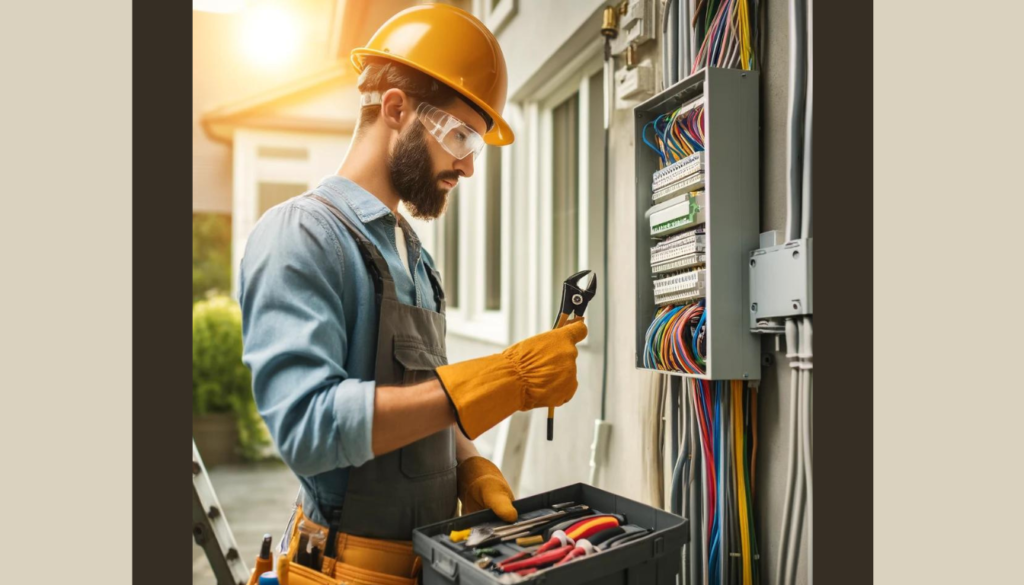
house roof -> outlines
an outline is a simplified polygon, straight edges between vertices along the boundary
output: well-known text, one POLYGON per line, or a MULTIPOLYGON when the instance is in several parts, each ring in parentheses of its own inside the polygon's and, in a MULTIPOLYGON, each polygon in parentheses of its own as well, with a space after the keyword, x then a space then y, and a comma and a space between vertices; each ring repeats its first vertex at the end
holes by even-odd
POLYGON ((358 76, 349 63, 348 55, 352 49, 365 43, 377 28, 396 13, 416 3, 409 0, 378 0, 371 2, 337 0, 334 7, 331 25, 330 55, 338 60, 324 70, 294 80, 272 89, 235 102, 217 107, 201 116, 200 122, 205 132, 211 139, 229 143, 233 141, 234 131, 238 127, 309 132, 348 133, 353 132, 358 112, 355 85, 358 76))
POLYGON ((351 133, 354 128, 357 102, 354 96, 356 75, 347 63, 338 62, 323 70, 238 101, 215 108, 202 116, 200 122, 207 135, 212 139, 230 143, 233 139, 234 129, 240 127, 279 130, 337 133, 351 133), (342 94, 353 91, 353 101, 343 100, 342 94), (318 107, 303 107, 303 104, 318 103, 318 107))

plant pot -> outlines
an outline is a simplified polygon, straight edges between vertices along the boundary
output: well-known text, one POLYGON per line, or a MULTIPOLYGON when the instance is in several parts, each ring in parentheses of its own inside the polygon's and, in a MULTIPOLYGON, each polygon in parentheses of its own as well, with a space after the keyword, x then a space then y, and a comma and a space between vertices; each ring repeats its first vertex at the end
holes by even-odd
POLYGON ((206 468, 228 463, 236 463, 240 461, 237 423, 234 414, 228 413, 214 413, 199 416, 193 415, 193 437, 206 468))

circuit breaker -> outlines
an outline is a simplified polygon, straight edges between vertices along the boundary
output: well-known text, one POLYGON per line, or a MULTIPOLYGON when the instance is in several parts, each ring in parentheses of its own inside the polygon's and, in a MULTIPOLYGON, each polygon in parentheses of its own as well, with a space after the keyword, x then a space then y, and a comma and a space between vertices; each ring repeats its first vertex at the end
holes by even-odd
POLYGON ((759 248, 759 138, 758 72, 709 67, 681 81, 634 108, 636 165, 636 367, 708 380, 751 380, 760 378, 760 341, 750 330, 750 312, 749 251, 759 248))

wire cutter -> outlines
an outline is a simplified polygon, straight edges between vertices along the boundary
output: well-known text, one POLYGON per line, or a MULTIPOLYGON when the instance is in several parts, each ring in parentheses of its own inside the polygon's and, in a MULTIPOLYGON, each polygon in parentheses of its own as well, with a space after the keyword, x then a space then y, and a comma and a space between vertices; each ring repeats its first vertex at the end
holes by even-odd
MULTIPOLYGON (((587 307, 596 294, 597 282, 597 275, 589 270, 583 270, 569 277, 563 284, 560 311, 555 321, 553 329, 562 328, 572 317, 583 317, 587 307), (580 287, 580 282, 589 275, 593 275, 585 289, 580 287)), ((553 441, 554 419, 554 407, 549 407, 547 422, 547 441, 553 441)))

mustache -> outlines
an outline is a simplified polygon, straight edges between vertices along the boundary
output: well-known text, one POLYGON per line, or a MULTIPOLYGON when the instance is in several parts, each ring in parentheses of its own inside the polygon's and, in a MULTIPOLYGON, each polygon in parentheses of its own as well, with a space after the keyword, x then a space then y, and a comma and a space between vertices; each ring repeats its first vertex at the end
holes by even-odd
POLYGON ((455 182, 459 180, 461 174, 455 171, 443 171, 436 176, 437 180, 449 180, 455 182))

